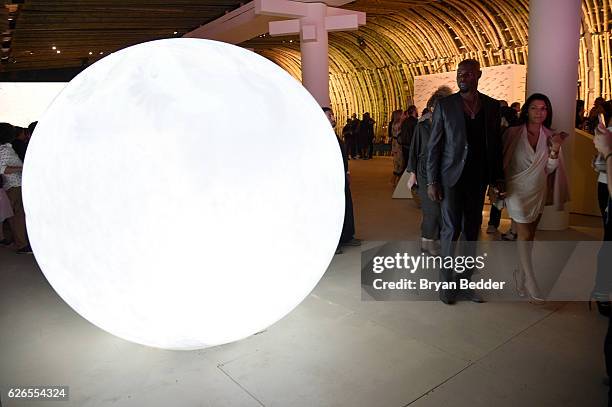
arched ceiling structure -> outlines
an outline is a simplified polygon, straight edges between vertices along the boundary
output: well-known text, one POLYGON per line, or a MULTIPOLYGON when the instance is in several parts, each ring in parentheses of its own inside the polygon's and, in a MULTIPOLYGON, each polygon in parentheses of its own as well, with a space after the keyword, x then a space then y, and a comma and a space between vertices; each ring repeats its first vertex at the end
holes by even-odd
MULTIPOLYGON (((351 113, 371 112, 377 123, 377 133, 382 134, 391 112, 398 108, 406 108, 412 101, 414 76, 455 70, 458 61, 467 58, 478 59, 483 66, 507 64, 527 64, 528 26, 528 0, 441 0, 437 1, 359 0, 344 7, 367 12, 367 24, 357 31, 330 33, 330 97, 339 122, 343 122, 351 113)), ((612 98, 612 77, 611 30, 612 1, 608 0, 583 0, 583 11, 578 96, 590 103, 599 94, 608 99, 612 98)), ((301 78, 299 37, 274 37, 265 36, 244 43, 278 64, 297 78, 301 78)))

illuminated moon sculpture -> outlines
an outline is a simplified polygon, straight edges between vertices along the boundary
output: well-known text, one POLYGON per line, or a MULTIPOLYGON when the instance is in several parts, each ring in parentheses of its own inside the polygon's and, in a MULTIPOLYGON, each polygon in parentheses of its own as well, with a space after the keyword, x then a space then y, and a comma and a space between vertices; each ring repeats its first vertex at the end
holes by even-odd
POLYGON ((30 143, 24 170, 23 191, 29 235, 36 259, 51 285, 70 306, 90 322, 119 337, 144 345, 170 349, 196 349, 235 341, 261 331, 285 316, 311 292, 328 266, 338 242, 344 214, 344 172, 338 142, 321 108, 298 82, 274 63, 252 52, 232 45, 202 39, 169 39, 140 44, 112 54, 89 67, 70 82, 42 116, 30 143))

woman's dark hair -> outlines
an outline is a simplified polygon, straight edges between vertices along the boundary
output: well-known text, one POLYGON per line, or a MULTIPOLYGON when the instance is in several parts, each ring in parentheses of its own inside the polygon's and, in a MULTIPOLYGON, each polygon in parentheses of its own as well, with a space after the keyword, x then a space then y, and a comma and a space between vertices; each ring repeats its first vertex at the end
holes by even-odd
POLYGON ((551 103, 549 99, 545 94, 535 93, 530 96, 526 100, 521 109, 519 120, 520 124, 528 124, 528 114, 529 108, 532 102, 536 100, 542 101, 545 103, 547 110, 547 114, 546 118, 543 123, 543 126, 550 129, 552 122, 553 112, 551 103))
POLYGON ((16 132, 14 126, 8 123, 0 123, 0 144, 11 143, 15 138, 16 132))

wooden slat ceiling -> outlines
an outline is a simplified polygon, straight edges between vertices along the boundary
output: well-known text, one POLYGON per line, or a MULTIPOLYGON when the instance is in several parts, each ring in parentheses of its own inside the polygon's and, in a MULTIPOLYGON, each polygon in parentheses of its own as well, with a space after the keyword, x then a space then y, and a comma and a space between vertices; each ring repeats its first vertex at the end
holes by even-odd
MULTIPOLYGON (((65 67, 70 68, 89 64, 109 53, 141 42, 163 38, 177 37, 215 19, 249 1, 246 0, 139 0, 5 0, 4 3, 17 3, 2 7, 0 17, 0 31, 7 33, 9 6, 13 12, 16 23, 14 29, 6 35, 11 41, 5 45, 0 71, 30 70, 65 67)), ((436 0, 359 0, 348 7, 368 12, 370 18, 429 3, 436 0)), ((275 38, 265 37, 248 43, 249 47, 268 49, 286 43, 295 38, 275 38)))
POLYGON ((10 38, 10 44, 3 43, 3 50, 9 50, 0 66, 0 71, 27 70, 66 67, 76 67, 93 62, 107 54, 128 46, 155 39, 177 37, 201 25, 214 20, 227 12, 238 8, 242 3, 238 0, 87 0, 31 0, 21 1, 17 0, 20 4, 8 6, 18 10, 15 13, 16 22, 14 30, 8 31, 8 9, 5 4, 0 13, 0 28, 4 34, 3 38, 10 38))

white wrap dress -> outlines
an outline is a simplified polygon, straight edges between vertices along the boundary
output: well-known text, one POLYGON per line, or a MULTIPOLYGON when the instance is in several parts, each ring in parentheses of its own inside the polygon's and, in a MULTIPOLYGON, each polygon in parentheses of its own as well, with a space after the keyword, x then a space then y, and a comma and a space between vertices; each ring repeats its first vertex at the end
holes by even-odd
POLYGON ((548 175, 554 172, 559 165, 559 159, 549 159, 548 133, 544 127, 541 128, 535 151, 529 143, 526 125, 519 130, 504 134, 504 167, 507 195, 505 200, 508 212, 511 218, 520 223, 533 223, 543 211, 546 203, 547 191, 547 181, 548 175))

